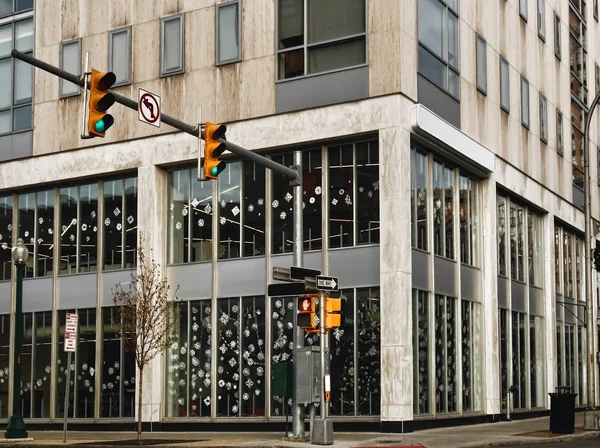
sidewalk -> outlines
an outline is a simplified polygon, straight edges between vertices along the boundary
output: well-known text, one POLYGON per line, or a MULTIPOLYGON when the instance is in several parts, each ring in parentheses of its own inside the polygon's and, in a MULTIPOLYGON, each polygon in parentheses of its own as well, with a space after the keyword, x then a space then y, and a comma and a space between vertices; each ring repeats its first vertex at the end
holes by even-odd
MULTIPOLYGON (((575 434, 565 435, 548 434, 549 417, 535 419, 426 430, 405 434, 361 433, 335 433, 333 447, 338 448, 394 447, 421 446, 429 448, 468 448, 523 444, 551 443, 560 441, 599 438, 600 432, 585 432, 579 428, 575 434)), ((309 443, 283 441, 283 434, 259 432, 253 433, 224 432, 218 433, 190 432, 147 432, 142 435, 145 440, 158 442, 148 446, 159 448, 224 447, 305 448, 313 445, 309 443)), ((135 445, 135 432, 94 432, 75 431, 68 434, 68 445, 84 448, 103 448, 118 447, 122 448, 135 445)), ((35 440, 25 442, 7 441, 0 438, 0 446, 43 448, 63 446, 61 431, 34 432, 28 434, 35 440)), ((576 428, 581 427, 583 423, 583 414, 576 415, 576 428)))

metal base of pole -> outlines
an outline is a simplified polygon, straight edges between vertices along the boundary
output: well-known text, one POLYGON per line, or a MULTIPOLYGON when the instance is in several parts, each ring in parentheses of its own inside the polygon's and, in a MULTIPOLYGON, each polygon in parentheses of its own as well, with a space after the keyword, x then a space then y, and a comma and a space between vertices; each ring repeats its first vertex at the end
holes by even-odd
POLYGON ((313 427, 311 433, 311 438, 310 443, 316 445, 332 445, 334 440, 333 433, 333 428, 332 421, 327 418, 320 418, 314 420, 313 427))
POLYGON ((28 434, 22 416, 18 415, 12 415, 9 420, 5 434, 5 439, 23 439, 28 438, 28 434))
POLYGON ((600 430, 600 409, 586 409, 584 413, 584 430, 600 430))

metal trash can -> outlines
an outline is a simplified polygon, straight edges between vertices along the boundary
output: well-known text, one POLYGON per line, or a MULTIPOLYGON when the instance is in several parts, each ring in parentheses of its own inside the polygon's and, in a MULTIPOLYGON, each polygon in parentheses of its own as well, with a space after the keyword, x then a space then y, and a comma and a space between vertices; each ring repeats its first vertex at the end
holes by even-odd
POLYGON ((567 386, 557 386, 555 393, 549 393, 551 398, 550 409, 550 432, 555 433, 572 434, 575 430, 575 399, 578 394, 572 393, 572 388, 567 386))

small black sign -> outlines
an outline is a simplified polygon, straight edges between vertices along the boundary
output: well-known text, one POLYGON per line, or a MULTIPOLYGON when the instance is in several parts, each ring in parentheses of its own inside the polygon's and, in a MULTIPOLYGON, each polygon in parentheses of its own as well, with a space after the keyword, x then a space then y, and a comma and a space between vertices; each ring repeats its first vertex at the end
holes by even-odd
POLYGON ((337 291, 339 288, 339 281, 337 277, 325 276, 316 276, 316 282, 317 290, 322 291, 337 291))
POLYGON ((313 278, 321 274, 320 270, 294 266, 291 266, 289 270, 291 279, 303 281, 307 277, 313 278))
POLYGON ((267 295, 272 297, 277 296, 294 296, 303 295, 308 293, 311 291, 306 290, 305 284, 302 282, 294 282, 292 283, 269 284, 268 287, 267 295))

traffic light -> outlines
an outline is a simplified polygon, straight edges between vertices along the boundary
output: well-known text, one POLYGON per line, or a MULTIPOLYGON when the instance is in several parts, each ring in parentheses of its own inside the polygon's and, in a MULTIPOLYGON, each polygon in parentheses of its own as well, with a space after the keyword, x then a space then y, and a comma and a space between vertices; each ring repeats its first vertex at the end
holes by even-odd
POLYGON ((330 298, 326 296, 325 299, 325 330, 335 328, 341 326, 341 298, 330 298))
POLYGON ((214 124, 206 121, 205 128, 205 140, 204 165, 203 170, 205 179, 217 179, 217 176, 226 168, 226 163, 217 159, 226 149, 226 145, 218 140, 225 137, 226 129, 226 125, 214 124))
POLYGON ((314 330, 318 328, 319 321, 316 312, 316 295, 306 295, 298 298, 298 305, 297 324, 299 328, 310 330, 314 330))
POLYGON ((90 80, 90 95, 88 105, 89 114, 88 115, 88 132, 90 136, 104 137, 106 131, 114 124, 114 119, 112 115, 105 113, 114 104, 115 100, 113 94, 107 91, 116 81, 116 75, 112 72, 102 72, 92 69, 90 80))

